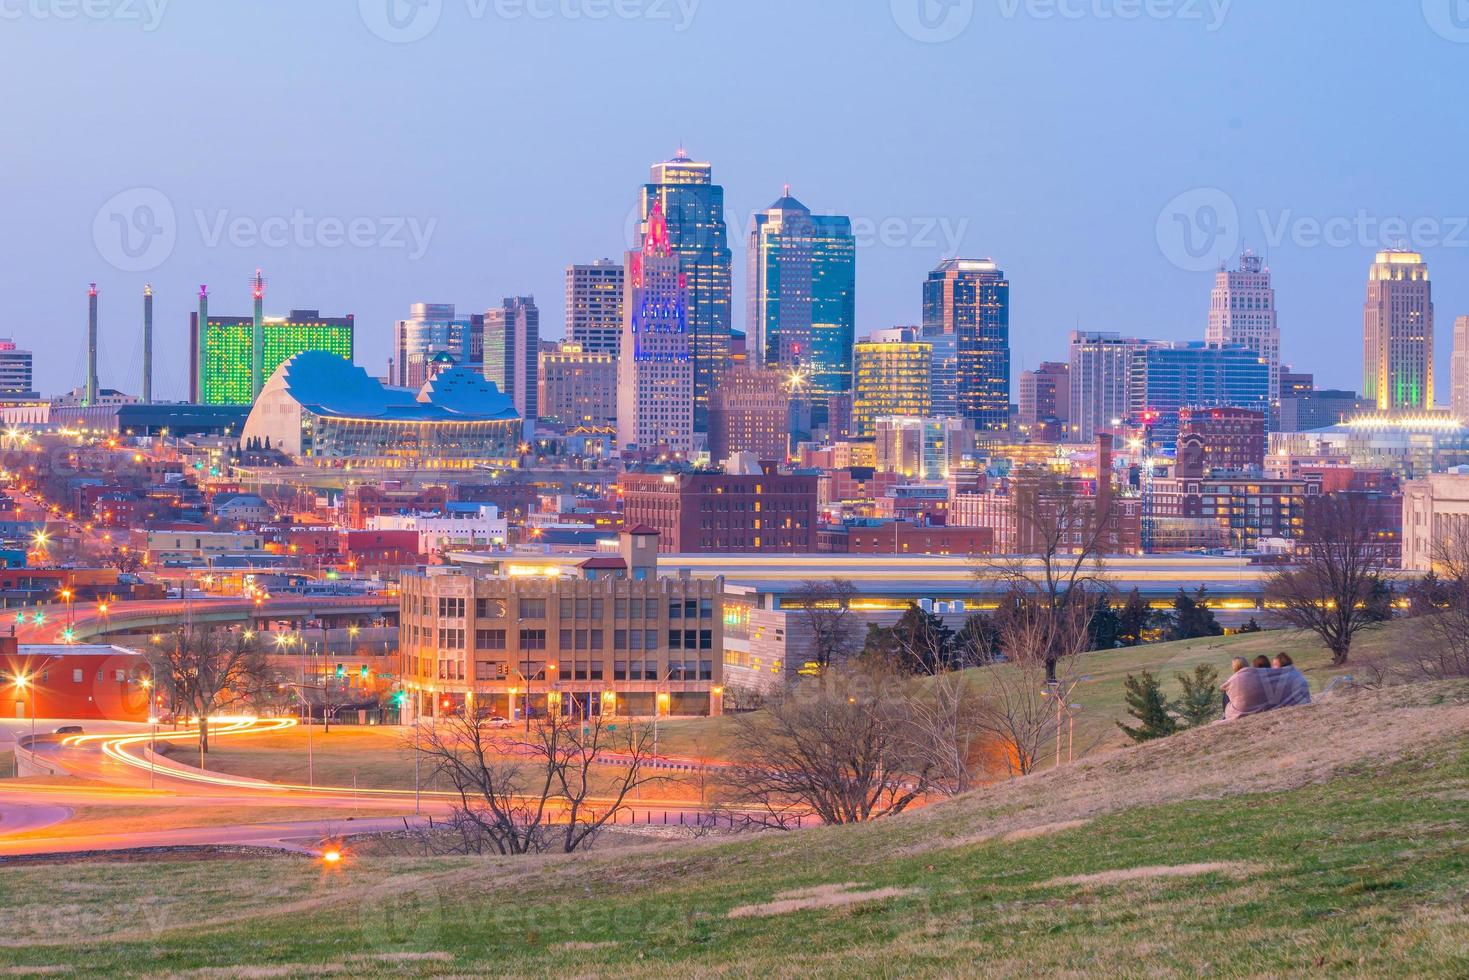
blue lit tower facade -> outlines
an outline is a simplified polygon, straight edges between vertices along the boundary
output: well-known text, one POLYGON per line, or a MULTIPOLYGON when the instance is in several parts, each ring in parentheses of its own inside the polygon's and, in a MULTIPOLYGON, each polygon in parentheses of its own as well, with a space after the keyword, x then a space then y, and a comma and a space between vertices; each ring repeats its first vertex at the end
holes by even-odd
POLYGON ((694 374, 695 430, 706 433, 710 394, 728 365, 732 330, 731 311, 731 258, 724 215, 723 187, 713 183, 711 163, 691 161, 682 149, 674 159, 653 165, 650 183, 644 185, 640 196, 639 216, 644 237, 648 234, 650 217, 656 203, 667 227, 667 246, 671 255, 678 259, 687 284, 687 323, 690 336, 689 351, 694 374))
POLYGON ((974 420, 976 431, 1003 431, 1009 428, 1010 387, 1009 282, 993 260, 946 259, 928 276, 923 293, 923 325, 925 333, 954 334, 957 348, 957 408, 960 416, 974 420))
POLYGON ((625 254, 623 328, 618 365, 617 437, 619 449, 635 448, 643 453, 687 457, 693 450, 695 378, 689 308, 688 276, 679 257, 671 251, 668 228, 659 202, 654 200, 645 225, 643 248, 625 254))
POLYGON ((855 314, 855 241, 848 217, 814 215, 786 189, 785 195, 754 217, 749 239, 747 324, 756 361, 764 366, 777 368, 799 379, 798 389, 811 400, 814 424, 824 424, 829 397, 851 391, 855 314))

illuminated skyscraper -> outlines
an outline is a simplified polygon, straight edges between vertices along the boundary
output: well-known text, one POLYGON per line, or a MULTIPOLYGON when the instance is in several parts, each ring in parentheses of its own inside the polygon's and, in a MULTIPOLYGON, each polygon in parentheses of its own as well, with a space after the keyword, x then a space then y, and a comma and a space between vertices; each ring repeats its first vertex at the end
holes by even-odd
POLYGON ((1280 388, 1280 340, 1271 272, 1254 252, 1246 250, 1241 257, 1238 269, 1219 268, 1213 290, 1205 341, 1212 346, 1243 346, 1257 353, 1267 363, 1272 404, 1278 400, 1280 388))
MULTIPOLYGON (((251 404, 260 387, 255 383, 259 371, 268 378, 279 366, 294 355, 310 351, 325 351, 352 362, 354 354, 355 317, 350 314, 344 317, 323 317, 318 310, 291 310, 286 317, 267 317, 259 310, 249 316, 217 316, 207 313, 207 291, 201 286, 199 312, 190 314, 190 338, 192 394, 196 404, 251 404)), ((263 283, 256 282, 256 291, 261 293, 263 283)))
POLYGON ((612 259, 601 259, 593 263, 568 266, 566 274, 566 337, 568 342, 579 346, 584 353, 605 353, 615 356, 619 353, 623 315, 624 268, 612 259))
POLYGON ((1402 409, 1418 410, 1434 408, 1434 311, 1428 267, 1418 252, 1389 250, 1378 253, 1369 274, 1364 316, 1364 397, 1383 411, 1402 409))
POLYGON ((496 384, 502 393, 511 398, 529 434, 539 416, 538 383, 540 345, 539 336, 539 314, 533 297, 506 297, 500 307, 487 310, 484 322, 484 375, 496 384))
POLYGON ((1009 428, 1010 390, 1009 301, 1010 284, 993 260, 947 259, 931 272, 923 288, 923 328, 957 336, 957 399, 959 416, 974 420, 976 431, 1000 431, 1009 428))
POLYGON ((12 339, 0 339, 0 398, 35 396, 33 384, 33 355, 31 351, 19 348, 12 339))
POLYGON ((661 202, 655 198, 649 211, 642 250, 627 252, 625 263, 624 296, 624 326, 618 368, 617 437, 619 448, 633 447, 648 452, 661 449, 671 454, 687 456, 693 449, 694 415, 694 365, 691 350, 692 333, 689 320, 687 276, 678 257, 672 252, 661 202))
POLYGON ((824 425, 828 398, 850 390, 855 320, 855 241, 848 217, 814 215, 786 189, 786 194, 767 209, 754 215, 748 250, 748 328, 756 364, 804 376, 817 425, 824 425))
POLYGON ((928 417, 932 414, 931 387, 932 345, 920 341, 871 339, 854 345, 854 386, 851 424, 852 436, 871 439, 876 433, 876 418, 886 416, 928 417))
POLYGON ((678 259, 687 284, 687 321, 695 403, 694 430, 706 432, 710 393, 728 364, 731 335, 731 258, 724 215, 723 187, 713 183, 711 163, 691 161, 681 148, 674 159, 652 166, 651 182, 643 186, 639 204, 640 229, 646 239, 655 203, 667 230, 667 248, 678 259))

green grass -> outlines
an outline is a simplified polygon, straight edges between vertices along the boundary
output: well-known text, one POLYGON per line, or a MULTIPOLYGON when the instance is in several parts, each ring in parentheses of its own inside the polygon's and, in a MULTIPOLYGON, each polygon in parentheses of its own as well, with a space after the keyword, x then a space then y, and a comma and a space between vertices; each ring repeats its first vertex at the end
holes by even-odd
POLYGON ((677 843, 558 860, 350 858, 339 873, 298 860, 0 868, 0 905, 9 911, 0 964, 13 967, 73 966, 79 974, 123 976, 211 968, 242 974, 311 975, 323 964, 344 964, 352 975, 543 974, 551 970, 600 975, 1006 975, 1271 975, 1313 973, 1458 977, 1469 973, 1469 687, 1449 684, 1368 695, 1189 733, 1065 770, 1000 785, 938 807, 872 825, 714 842, 677 843), (893 897, 866 903, 745 918, 729 918, 732 908, 769 902, 786 891, 841 883, 894 891, 893 897), (1235 867, 1189 877, 1143 878, 1104 885, 1059 884, 1058 878, 1124 869, 1221 862, 1235 867), (1080 819, 1086 825, 1005 840, 1005 831, 1080 819))

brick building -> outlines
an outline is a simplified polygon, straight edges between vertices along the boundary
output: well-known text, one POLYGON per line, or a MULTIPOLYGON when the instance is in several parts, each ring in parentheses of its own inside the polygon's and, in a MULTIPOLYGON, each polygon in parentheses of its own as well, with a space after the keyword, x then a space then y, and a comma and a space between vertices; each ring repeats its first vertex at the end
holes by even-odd
POLYGON ((815 553, 818 518, 817 475, 782 473, 775 463, 763 462, 758 473, 699 472, 629 472, 622 479, 625 527, 642 525, 659 531, 661 551, 676 553, 815 553))

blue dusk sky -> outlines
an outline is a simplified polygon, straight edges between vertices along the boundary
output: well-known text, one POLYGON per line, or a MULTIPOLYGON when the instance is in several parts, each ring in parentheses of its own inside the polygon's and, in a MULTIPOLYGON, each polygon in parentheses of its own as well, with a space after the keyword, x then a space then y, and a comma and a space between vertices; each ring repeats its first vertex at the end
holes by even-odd
POLYGON ((859 226, 858 333, 919 320, 923 276, 944 256, 994 257, 1011 278, 1014 371, 1065 355, 1066 332, 1078 327, 1180 339, 1203 337, 1213 267, 1245 246, 1266 254, 1275 275, 1285 362, 1316 373, 1320 385, 1359 388, 1364 279, 1377 247, 1411 245, 1425 252, 1435 282, 1440 400, 1445 400, 1451 323, 1469 310, 1469 113, 1469 2, 1458 0, 308 0, 0 0, 0 179, 0 332, 35 350, 38 387, 52 393, 82 382, 87 283, 101 288, 103 385, 139 390, 141 290, 150 282, 156 292, 157 393, 168 399, 186 395, 187 319, 199 283, 209 283, 214 312, 247 314, 249 276, 265 269, 268 314, 303 307, 358 315, 357 362, 384 373, 392 325, 416 301, 450 302, 480 312, 506 294, 535 294, 547 338, 563 334, 565 265, 620 254, 629 245, 632 207, 650 164, 684 146, 725 186, 734 262, 734 326, 744 329, 745 236, 751 212, 779 197, 784 183, 815 212, 851 214, 859 226))

